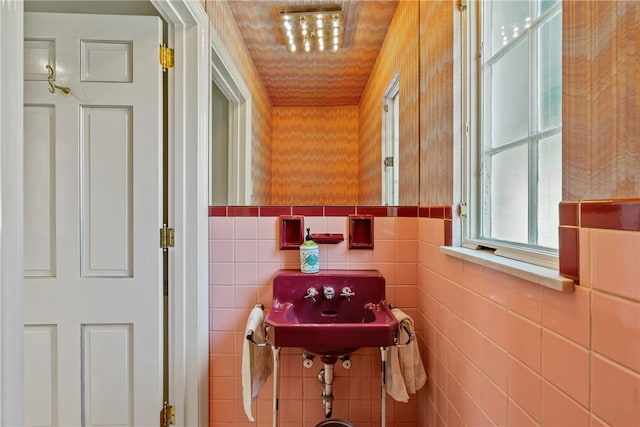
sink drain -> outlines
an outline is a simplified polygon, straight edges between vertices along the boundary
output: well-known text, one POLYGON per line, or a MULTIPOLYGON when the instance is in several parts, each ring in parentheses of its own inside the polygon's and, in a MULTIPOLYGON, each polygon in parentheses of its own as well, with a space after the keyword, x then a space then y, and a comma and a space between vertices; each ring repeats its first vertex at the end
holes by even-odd
POLYGON ((323 421, 316 425, 316 427, 355 427, 355 425, 347 421, 343 420, 325 420, 327 421, 323 421))
POLYGON ((337 312, 333 310, 325 310, 321 312, 321 316, 324 317, 335 317, 337 316, 337 312))

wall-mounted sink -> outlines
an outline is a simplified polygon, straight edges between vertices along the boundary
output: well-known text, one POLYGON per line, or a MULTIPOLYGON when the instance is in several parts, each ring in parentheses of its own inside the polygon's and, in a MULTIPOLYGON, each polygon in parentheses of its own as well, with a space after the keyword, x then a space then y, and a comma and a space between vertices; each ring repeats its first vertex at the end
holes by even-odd
POLYGON ((385 280, 378 270, 324 270, 314 274, 301 273, 297 270, 279 270, 273 279, 273 305, 265 320, 267 331, 266 339, 271 345, 279 347, 298 347, 319 355, 334 357, 350 353, 361 347, 386 347, 396 344, 398 328, 398 322, 387 306, 385 298, 385 280))

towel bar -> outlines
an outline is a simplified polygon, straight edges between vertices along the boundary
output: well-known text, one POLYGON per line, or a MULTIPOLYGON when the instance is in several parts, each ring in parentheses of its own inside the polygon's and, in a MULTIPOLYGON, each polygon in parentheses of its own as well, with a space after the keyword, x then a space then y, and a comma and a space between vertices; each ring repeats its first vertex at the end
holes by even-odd
MULTIPOLYGON (((247 332, 246 339, 252 343, 253 344, 259 347, 265 347, 270 345, 267 342, 261 343, 256 342, 254 338, 254 330, 250 329, 247 332)), ((260 303, 255 305, 255 308, 259 308, 263 310, 264 310, 264 305, 260 303)), ((265 328, 265 337, 266 335, 266 326, 265 328)))
POLYGON ((265 347, 270 345, 270 344, 266 342, 262 343, 259 343, 255 341, 253 335, 254 335, 254 331, 250 329, 250 330, 247 331, 246 339, 249 341, 253 344, 259 347, 265 347))
MULTIPOLYGON (((396 347, 404 347, 409 345, 415 338, 415 336, 406 325, 402 322, 401 321, 400 326, 404 329, 408 336, 408 340, 405 343, 401 344, 396 344, 396 347)), ((387 305, 390 310, 392 310, 396 307, 391 303, 387 305)))
POLYGON ((409 345, 415 338, 415 334, 411 333, 410 329, 404 324, 402 322, 400 325, 405 331, 408 335, 408 338, 406 342, 401 344, 396 344, 396 347, 405 347, 409 345))
POLYGON ((261 343, 256 342, 253 337, 254 330, 249 330, 247 335, 246 338, 248 340, 253 344, 259 347, 265 347, 270 345, 267 342, 261 343))

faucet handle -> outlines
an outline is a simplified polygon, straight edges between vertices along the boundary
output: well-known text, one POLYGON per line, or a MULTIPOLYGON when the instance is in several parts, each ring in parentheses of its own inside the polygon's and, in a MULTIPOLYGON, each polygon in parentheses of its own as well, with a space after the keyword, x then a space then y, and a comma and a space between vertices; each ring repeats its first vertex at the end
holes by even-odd
POLYGON ((344 287, 343 287, 341 291, 340 296, 347 298, 348 301, 350 301, 350 297, 355 296, 355 293, 350 287, 346 286, 344 287))
POLYGON ((315 288, 311 287, 306 290, 306 294, 304 297, 304 299, 311 299, 315 304, 316 300, 315 297, 319 295, 319 291, 315 288))

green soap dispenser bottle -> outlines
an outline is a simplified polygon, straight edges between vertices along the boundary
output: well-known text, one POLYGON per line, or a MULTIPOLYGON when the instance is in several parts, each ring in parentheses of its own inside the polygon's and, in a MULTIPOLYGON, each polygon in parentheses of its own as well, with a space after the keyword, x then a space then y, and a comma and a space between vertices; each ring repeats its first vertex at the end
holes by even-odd
POLYGON ((306 273, 317 273, 319 269, 318 245, 312 240, 310 233, 310 228, 306 228, 307 234, 303 243, 300 247, 300 264, 301 272, 306 273))

